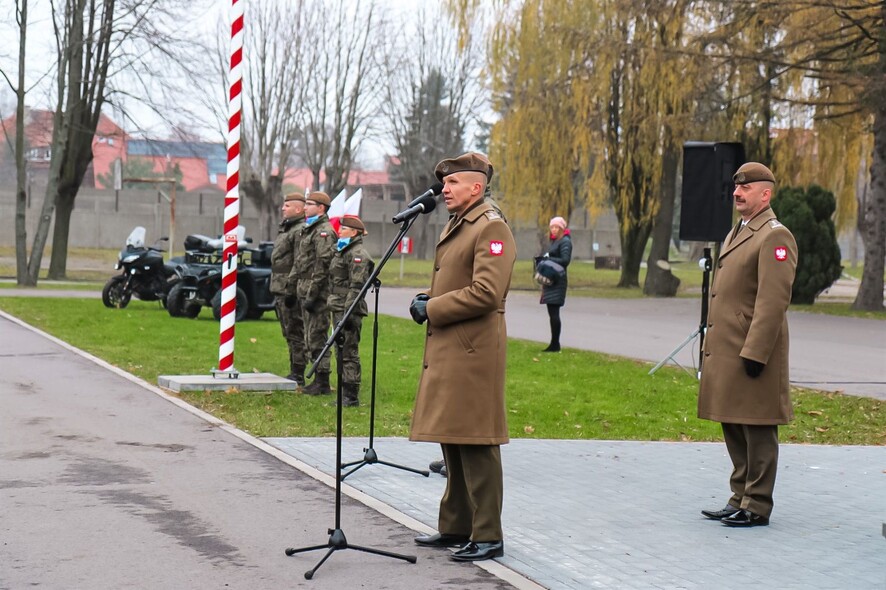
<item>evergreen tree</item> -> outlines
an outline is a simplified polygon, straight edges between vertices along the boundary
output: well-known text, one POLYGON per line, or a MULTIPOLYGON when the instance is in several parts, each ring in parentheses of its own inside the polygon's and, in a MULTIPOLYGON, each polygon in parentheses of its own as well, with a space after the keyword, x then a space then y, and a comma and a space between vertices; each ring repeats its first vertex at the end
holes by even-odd
POLYGON ((817 185, 812 185, 805 189, 798 187, 784 187, 779 189, 771 204, 780 222, 791 230, 797 242, 798 250, 798 263, 792 291, 792 303, 813 304, 818 295, 833 284, 840 276, 842 270, 840 249, 837 241, 833 216, 836 209, 836 200, 833 193, 817 185))

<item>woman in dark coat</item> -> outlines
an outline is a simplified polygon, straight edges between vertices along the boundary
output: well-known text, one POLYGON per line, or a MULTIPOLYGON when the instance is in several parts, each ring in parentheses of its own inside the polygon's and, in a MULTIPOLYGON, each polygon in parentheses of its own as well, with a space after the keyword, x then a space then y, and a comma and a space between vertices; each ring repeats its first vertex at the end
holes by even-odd
POLYGON ((572 243, 566 221, 563 217, 558 216, 551 219, 549 224, 551 245, 539 264, 549 261, 562 267, 562 272, 557 273, 550 285, 543 285, 540 303, 546 305, 549 317, 551 332, 551 340, 549 346, 542 352, 560 352, 560 336, 561 330, 560 309, 565 303, 567 284, 567 276, 566 269, 571 260, 572 250, 572 243))

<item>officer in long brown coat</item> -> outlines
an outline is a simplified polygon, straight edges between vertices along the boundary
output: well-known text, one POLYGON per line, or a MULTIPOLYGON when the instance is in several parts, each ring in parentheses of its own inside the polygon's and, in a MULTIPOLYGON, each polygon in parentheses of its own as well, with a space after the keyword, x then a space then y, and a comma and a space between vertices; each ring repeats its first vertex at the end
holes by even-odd
POLYGON ((740 167, 733 177, 735 183, 734 202, 742 221, 727 236, 713 277, 698 402, 699 418, 721 422, 725 441, 733 466, 730 484, 732 495, 724 509, 701 511, 704 516, 730 526, 767 526, 772 509, 778 457, 778 425, 791 422, 793 414, 789 393, 789 338, 786 314, 790 301, 798 254, 795 240, 790 231, 778 221, 770 206, 775 179, 770 170, 762 164, 751 162, 740 167))
POLYGON ((415 297, 409 311, 418 323, 428 322, 423 363, 409 440, 440 443, 448 472, 447 485, 439 510, 438 534, 416 537, 417 544, 435 547, 461 547, 451 558, 461 561, 483 560, 504 555, 501 516, 503 490, 500 445, 509 442, 504 399, 506 348, 505 301, 516 256, 516 245, 511 231, 498 212, 483 200, 490 165, 484 155, 469 153, 439 162, 434 172, 444 184, 443 199, 451 216, 436 246, 431 289, 415 297))

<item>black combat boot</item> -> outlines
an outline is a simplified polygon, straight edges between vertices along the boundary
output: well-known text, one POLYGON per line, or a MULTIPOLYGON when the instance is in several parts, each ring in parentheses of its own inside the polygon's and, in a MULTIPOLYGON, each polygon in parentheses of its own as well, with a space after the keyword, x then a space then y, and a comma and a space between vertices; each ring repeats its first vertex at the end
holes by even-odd
POLYGON ((332 393, 329 380, 329 373, 322 373, 318 372, 313 383, 303 388, 302 393, 309 395, 326 395, 332 393))
POLYGON ((359 406, 359 384, 342 383, 342 403, 343 407, 355 407, 359 406))
POLYGON ((304 387, 305 383, 304 375, 305 367, 291 364, 291 371, 289 375, 287 375, 286 379, 293 381, 300 387, 304 387))

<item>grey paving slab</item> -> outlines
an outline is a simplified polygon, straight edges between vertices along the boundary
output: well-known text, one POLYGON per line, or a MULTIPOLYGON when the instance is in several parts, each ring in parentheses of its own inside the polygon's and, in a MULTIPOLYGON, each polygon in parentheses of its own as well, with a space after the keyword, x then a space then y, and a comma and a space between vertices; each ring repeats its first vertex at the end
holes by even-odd
MULTIPOLYGON (((886 541, 882 536, 882 524, 886 519, 886 447, 783 445, 771 526, 734 530, 700 516, 700 508, 720 507, 728 497, 729 460, 722 444, 606 441, 560 441, 520 439, 502 447, 505 478, 504 517, 506 554, 499 562, 550 589, 627 588, 745 589, 755 588, 886 589, 886 541)), ((446 483, 438 474, 426 478, 379 464, 365 466, 345 480, 350 485, 430 526, 435 526, 438 502, 446 483)), ((264 440, 302 461, 330 474, 333 470, 335 454, 333 439, 275 438, 264 440)), ((437 445, 382 437, 373 444, 380 459, 421 469, 440 454, 437 445)), ((346 461, 362 458, 366 439, 344 439, 342 457, 346 461)))

